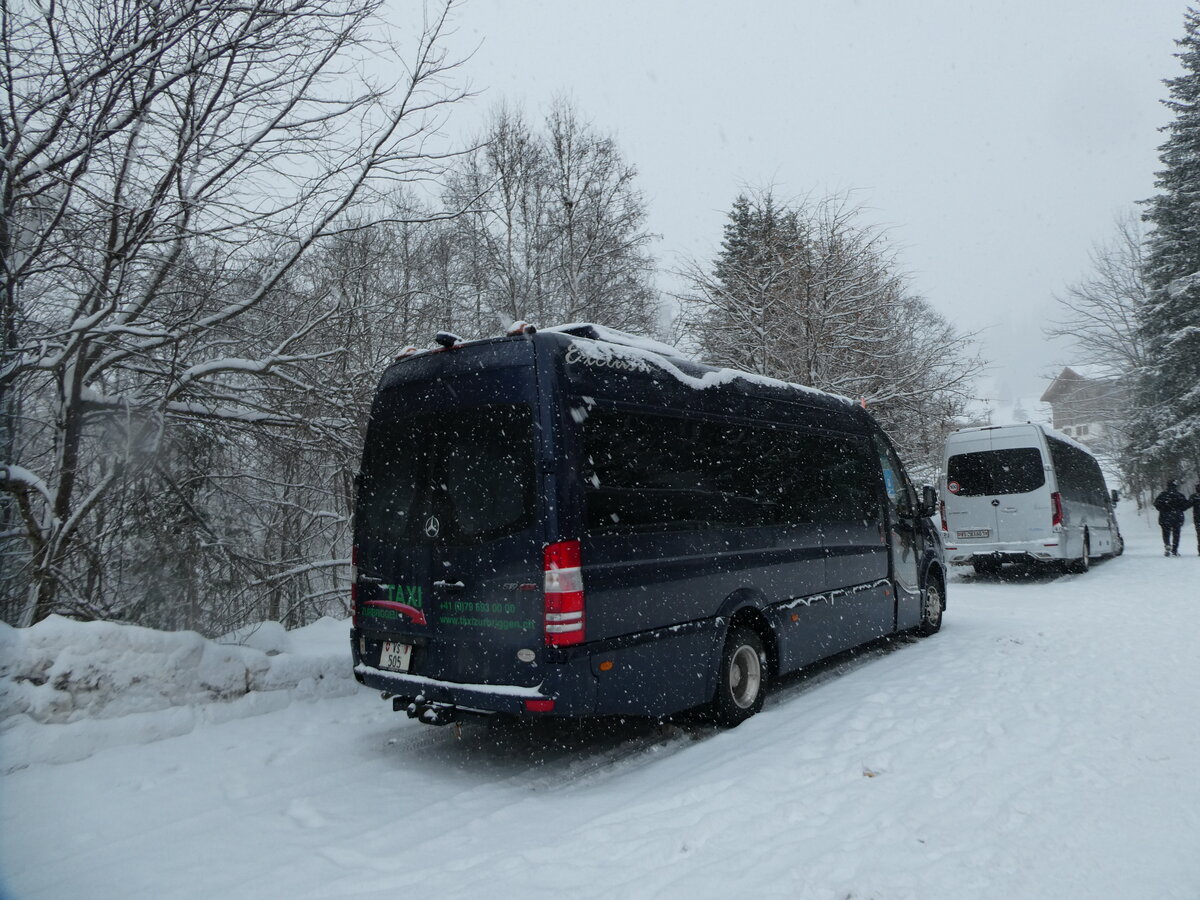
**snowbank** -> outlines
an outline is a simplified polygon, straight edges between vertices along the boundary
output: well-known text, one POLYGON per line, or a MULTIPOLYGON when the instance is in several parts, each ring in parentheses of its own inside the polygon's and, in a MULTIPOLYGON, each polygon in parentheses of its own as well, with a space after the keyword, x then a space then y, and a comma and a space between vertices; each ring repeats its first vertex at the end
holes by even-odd
POLYGON ((54 616, 26 630, 0 624, 0 767, 8 771, 35 762, 62 762, 84 758, 102 747, 153 740, 191 731, 197 721, 234 718, 280 709, 293 699, 349 695, 357 689, 351 672, 346 623, 327 618, 291 633, 273 621, 243 629, 212 642, 193 632, 167 632, 107 622, 82 623, 54 616))

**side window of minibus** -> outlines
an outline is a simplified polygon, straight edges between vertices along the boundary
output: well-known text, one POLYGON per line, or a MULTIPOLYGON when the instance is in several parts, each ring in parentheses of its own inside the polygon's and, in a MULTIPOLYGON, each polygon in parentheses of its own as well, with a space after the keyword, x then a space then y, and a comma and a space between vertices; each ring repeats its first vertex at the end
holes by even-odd
POLYGON ((809 439, 821 489, 821 497, 817 506, 819 519, 842 521, 867 520, 876 517, 878 505, 868 448, 851 439, 822 436, 809 439))
POLYGON ((906 480, 902 466, 894 451, 877 435, 873 435, 873 442, 877 452, 883 476, 885 491, 891 508, 894 513, 898 512, 903 506, 909 506, 907 494, 906 480))

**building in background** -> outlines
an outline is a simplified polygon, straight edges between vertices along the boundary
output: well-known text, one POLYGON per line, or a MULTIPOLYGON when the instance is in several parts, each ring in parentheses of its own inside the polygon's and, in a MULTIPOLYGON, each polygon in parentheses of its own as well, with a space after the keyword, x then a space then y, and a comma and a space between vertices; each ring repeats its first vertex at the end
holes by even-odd
POLYGON ((1052 424, 1055 429, 1102 453, 1110 451, 1119 439, 1119 425, 1122 419, 1122 411, 1128 399, 1127 389, 1110 370, 1089 366, 1069 366, 1062 369, 1042 395, 1041 401, 1050 405, 1052 412, 1052 424))

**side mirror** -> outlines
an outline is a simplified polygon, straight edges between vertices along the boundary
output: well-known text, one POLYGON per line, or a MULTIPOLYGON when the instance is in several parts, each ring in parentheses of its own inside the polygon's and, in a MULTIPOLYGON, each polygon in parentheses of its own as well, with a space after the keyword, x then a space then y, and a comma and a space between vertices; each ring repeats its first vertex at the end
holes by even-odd
POLYGON ((922 488, 922 497, 920 515, 923 517, 929 517, 937 514, 938 502, 938 497, 936 489, 931 484, 925 484, 922 488))
POLYGON ((1111 501, 1115 506, 1119 501, 1119 491, 1115 489, 1111 489, 1111 501))

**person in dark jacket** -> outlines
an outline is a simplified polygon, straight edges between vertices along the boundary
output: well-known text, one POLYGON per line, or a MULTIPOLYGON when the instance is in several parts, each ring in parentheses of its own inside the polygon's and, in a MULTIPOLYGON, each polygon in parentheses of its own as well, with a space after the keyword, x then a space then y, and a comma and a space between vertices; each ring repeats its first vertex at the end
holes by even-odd
POLYGON ((1188 499, 1191 505, 1193 520, 1196 532, 1198 553, 1200 553, 1200 483, 1196 483, 1193 492, 1188 499))
POLYGON ((1178 489, 1176 481, 1168 481, 1166 489, 1155 498, 1154 505, 1159 513, 1159 521, 1164 543, 1164 556, 1177 556, 1181 530, 1185 520, 1185 511, 1193 505, 1178 489))

